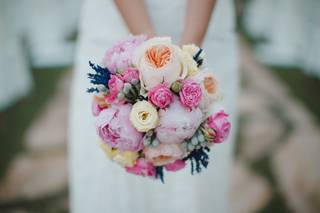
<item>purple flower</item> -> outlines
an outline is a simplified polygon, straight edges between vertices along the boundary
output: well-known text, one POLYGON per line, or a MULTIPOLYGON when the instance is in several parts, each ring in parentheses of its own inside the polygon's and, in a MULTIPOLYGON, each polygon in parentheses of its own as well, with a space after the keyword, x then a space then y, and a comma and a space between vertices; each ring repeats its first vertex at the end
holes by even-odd
POLYGON ((108 68, 112 73, 116 73, 117 70, 124 70, 128 68, 128 67, 132 67, 132 56, 133 52, 136 48, 137 47, 147 39, 146 36, 131 36, 127 39, 120 41, 113 46, 112 48, 107 51, 103 60, 104 65, 108 67, 108 68))
POLYGON ((117 148, 122 151, 137 151, 142 149, 143 145, 142 140, 143 134, 138 132, 131 124, 129 117, 130 112, 132 107, 129 103, 124 105, 116 105, 101 111, 97 119, 97 123, 96 125, 98 134, 103 141, 105 143, 109 145, 114 148, 117 148))

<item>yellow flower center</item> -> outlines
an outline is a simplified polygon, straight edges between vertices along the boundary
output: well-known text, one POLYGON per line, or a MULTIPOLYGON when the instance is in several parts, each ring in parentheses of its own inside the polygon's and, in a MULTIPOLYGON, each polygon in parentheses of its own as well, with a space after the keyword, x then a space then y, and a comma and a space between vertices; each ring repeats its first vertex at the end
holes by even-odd
POLYGON ((147 120, 147 119, 149 115, 149 113, 144 111, 143 112, 139 112, 139 118, 143 121, 147 120))

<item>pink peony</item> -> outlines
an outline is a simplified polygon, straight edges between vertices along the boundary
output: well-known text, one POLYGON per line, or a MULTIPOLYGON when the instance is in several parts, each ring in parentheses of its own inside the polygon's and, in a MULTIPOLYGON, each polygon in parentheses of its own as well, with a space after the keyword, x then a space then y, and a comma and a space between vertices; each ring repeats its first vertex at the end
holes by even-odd
POLYGON ((202 120, 203 115, 200 109, 196 108, 191 111, 184 107, 183 107, 181 103, 176 96, 175 96, 173 101, 167 109, 163 110, 163 109, 159 110, 159 124, 156 130, 157 137, 161 143, 169 144, 176 143, 180 143, 187 139, 191 138, 194 134, 200 125, 202 120))
POLYGON ((129 39, 124 40, 120 41, 113 46, 112 48, 107 51, 103 60, 103 64, 113 73, 117 73, 117 70, 124 70, 128 68, 128 67, 132 67, 132 56, 135 49, 146 40, 146 36, 130 36, 129 39))
POLYGON ((186 107, 190 109, 191 109, 198 106, 201 100, 202 94, 201 88, 199 84, 193 80, 189 79, 183 82, 182 87, 179 93, 181 103, 186 107))
POLYGON ((92 109, 91 107, 93 116, 98 116, 103 109, 104 108, 101 108, 95 99, 93 99, 92 104, 92 109))
POLYGON ((185 151, 180 145, 176 144, 161 144, 156 147, 145 147, 143 151, 146 157, 146 159, 153 163, 156 166, 160 166, 168 164, 174 163, 176 160, 181 159, 185 156, 185 151))
POLYGON ((164 84, 158 84, 158 85, 154 87, 149 91, 148 96, 150 102, 162 109, 167 107, 172 101, 173 99, 173 95, 169 88, 164 84))
POLYGON ((134 166, 132 167, 126 167, 126 170, 127 172, 142 176, 146 176, 153 177, 155 176, 155 169, 151 162, 149 162, 145 159, 143 158, 139 158, 136 162, 134 166))
POLYGON ((96 128, 97 126, 97 131, 100 137, 104 142, 112 147, 117 148, 122 151, 137 151, 142 149, 143 145, 142 140, 143 134, 138 132, 131 124, 129 117, 130 112, 132 107, 130 104, 120 105, 110 107, 101 111, 97 119, 96 128))
POLYGON ((165 169, 168 171, 174 171, 172 172, 177 171, 182 169, 186 166, 186 162, 183 160, 176 160, 176 161, 170 164, 165 165, 165 169))
POLYGON ((129 67, 131 68, 127 68, 122 74, 122 78, 125 82, 132 83, 133 80, 139 80, 139 71, 135 68, 129 67))
POLYGON ((215 132, 215 136, 214 143, 220 143, 226 140, 229 134, 231 126, 231 124, 227 119, 227 117, 230 115, 226 114, 222 109, 221 111, 214 114, 209 117, 207 122, 208 126, 214 130, 215 132))
POLYGON ((107 97, 106 96, 106 101, 111 104, 113 103, 117 100, 117 96, 119 92, 123 89, 124 85, 122 78, 116 75, 112 75, 108 83, 109 91, 109 93, 107 97))

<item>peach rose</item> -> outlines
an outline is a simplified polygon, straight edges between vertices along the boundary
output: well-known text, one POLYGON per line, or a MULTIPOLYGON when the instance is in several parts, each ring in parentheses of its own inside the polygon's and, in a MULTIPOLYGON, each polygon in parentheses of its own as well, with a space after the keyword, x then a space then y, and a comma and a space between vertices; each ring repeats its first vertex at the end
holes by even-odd
POLYGON ((151 162, 156 166, 160 166, 168 164, 174 163, 176 160, 181 159, 186 155, 185 151, 180 145, 176 144, 161 144, 156 147, 145 147, 143 151, 145 155, 147 160, 151 162))
POLYGON ((192 77, 192 79, 199 83, 201 87, 202 91, 202 96, 199 107, 204 111, 208 111, 210 107, 211 104, 216 100, 218 100, 221 94, 219 91, 218 84, 218 83, 214 76, 211 72, 202 70, 204 71, 200 71, 199 73, 192 77))
POLYGON ((146 41, 135 50, 133 56, 133 64, 137 67, 140 72, 140 78, 142 87, 148 90, 154 87, 160 83, 166 83, 170 85, 178 79, 182 79, 186 77, 188 73, 187 67, 183 64, 182 60, 181 49, 177 46, 172 44, 170 38, 166 37, 156 37, 146 41))

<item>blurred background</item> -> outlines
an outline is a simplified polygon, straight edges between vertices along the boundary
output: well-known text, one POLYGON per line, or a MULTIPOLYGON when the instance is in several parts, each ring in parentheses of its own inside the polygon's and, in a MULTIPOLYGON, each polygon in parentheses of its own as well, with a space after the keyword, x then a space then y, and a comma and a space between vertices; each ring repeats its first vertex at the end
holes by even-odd
MULTIPOLYGON (((236 0, 237 28, 239 35, 239 50, 241 79, 239 129, 230 192, 232 200, 230 204, 233 213, 261 212, 320 212, 320 87, 320 0, 236 0)), ((0 0, 0 212, 68 212, 67 124, 68 120, 69 89, 71 80, 73 61, 77 39, 77 29, 81 7, 81 0, 0 0)))

